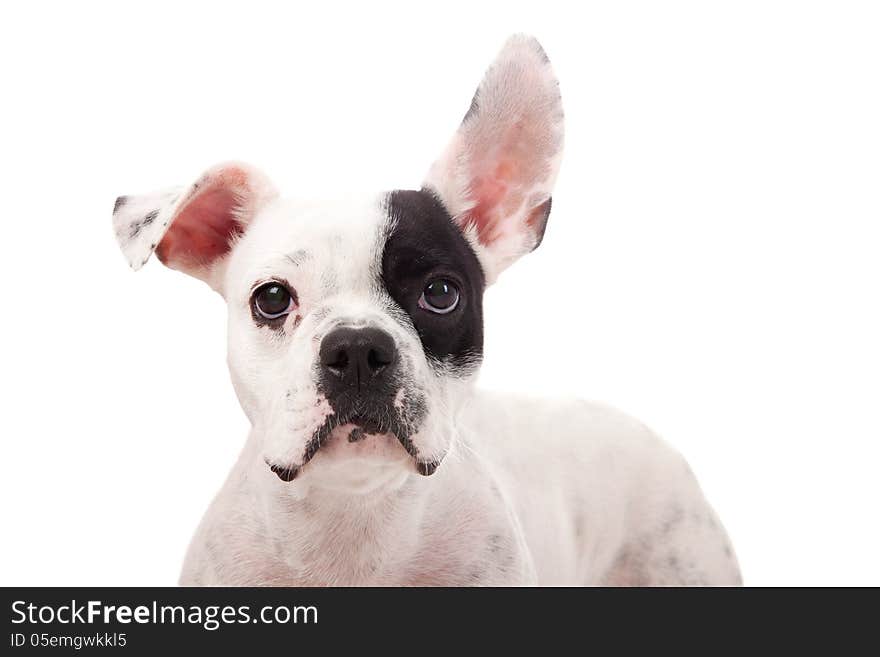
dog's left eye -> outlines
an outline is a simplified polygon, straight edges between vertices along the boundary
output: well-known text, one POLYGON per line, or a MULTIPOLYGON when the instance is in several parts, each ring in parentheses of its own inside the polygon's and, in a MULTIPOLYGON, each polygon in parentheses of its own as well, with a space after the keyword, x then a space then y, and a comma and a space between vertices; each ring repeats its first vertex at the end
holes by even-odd
POLYGON ((446 314, 454 310, 458 304, 460 296, 458 288, 451 281, 444 279, 436 279, 429 282, 424 289, 418 303, 419 307, 438 314, 446 314))
POLYGON ((290 313, 293 309, 295 305, 293 297, 288 289, 280 283, 276 282, 271 282, 260 286, 253 292, 253 307, 260 316, 266 319, 277 319, 290 313))

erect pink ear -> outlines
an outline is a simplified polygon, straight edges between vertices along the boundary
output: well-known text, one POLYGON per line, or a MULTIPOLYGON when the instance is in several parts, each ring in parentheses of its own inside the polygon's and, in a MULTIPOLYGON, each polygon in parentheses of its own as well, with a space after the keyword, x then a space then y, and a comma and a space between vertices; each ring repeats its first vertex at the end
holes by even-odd
POLYGON ((277 195, 275 189, 262 173, 247 165, 239 163, 228 163, 213 167, 187 188, 174 188, 150 194, 118 197, 114 208, 113 223, 121 249, 135 270, 144 265, 154 250, 163 264, 201 279, 216 287, 218 270, 232 246, 234 239, 243 233, 259 209, 277 195))
POLYGON ((558 84, 546 55, 538 42, 530 36, 516 35, 508 40, 486 74, 458 131, 440 158, 431 168, 423 185, 436 193, 474 246, 489 283, 514 260, 540 245, 550 209, 552 189, 559 169, 563 146, 563 113, 558 84))

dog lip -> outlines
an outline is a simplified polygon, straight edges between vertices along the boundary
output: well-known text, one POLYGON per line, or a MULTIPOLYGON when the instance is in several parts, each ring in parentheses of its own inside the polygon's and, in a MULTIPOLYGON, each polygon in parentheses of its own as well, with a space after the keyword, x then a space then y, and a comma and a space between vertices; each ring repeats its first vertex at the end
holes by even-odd
POLYGON ((369 435, 392 435, 410 456, 416 472, 425 477, 435 474, 445 455, 435 458, 427 459, 422 456, 408 433, 397 431, 394 423, 387 424, 379 417, 355 412, 348 414, 336 414, 332 421, 325 424, 312 438, 306 446, 302 461, 299 465, 281 466, 272 463, 266 458, 266 462, 274 473, 284 481, 292 481, 321 449, 335 430, 346 425, 353 426, 348 435, 348 442, 353 443, 361 441, 369 435))
POLYGON ((299 468, 296 466, 284 466, 273 464, 267 460, 266 461, 267 465, 269 465, 271 471, 277 475, 279 479, 285 482, 289 482, 296 478, 299 472, 299 468))
POLYGON ((342 424, 352 424, 361 429, 368 434, 374 434, 387 433, 380 420, 372 417, 359 415, 354 415, 342 424))
POLYGON ((429 476, 434 474, 442 461, 442 456, 432 460, 426 460, 421 457, 418 449, 409 437, 405 436, 398 436, 398 441, 411 456, 414 460, 416 469, 418 473, 424 476, 429 476))
POLYGON ((417 460, 416 465, 417 470, 421 475, 425 476, 429 476, 435 473, 441 462, 440 460, 429 461, 417 460))
MULTIPOLYGON (((438 459, 429 461, 418 458, 417 454, 412 453, 415 449, 410 442, 399 439, 399 441, 410 453, 413 458, 416 470, 422 476, 430 476, 435 473, 443 459, 438 459)), ((283 466, 271 463, 268 459, 264 459, 266 463, 279 479, 286 483, 294 480, 298 475, 301 468, 297 466, 283 466)))

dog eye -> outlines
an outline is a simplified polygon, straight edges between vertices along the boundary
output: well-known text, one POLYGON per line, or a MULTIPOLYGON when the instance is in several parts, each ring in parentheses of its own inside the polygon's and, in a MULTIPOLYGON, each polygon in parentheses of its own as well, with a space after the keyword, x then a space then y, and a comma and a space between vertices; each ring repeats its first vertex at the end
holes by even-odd
POLYGON ((458 288, 450 281, 445 279, 436 279, 429 282, 424 289, 418 303, 419 307, 438 314, 445 314, 450 312, 455 309, 458 304, 460 296, 458 288))
POLYGON ((277 319, 290 313, 294 308, 295 304, 292 296, 288 289, 280 283, 276 282, 269 282, 257 288, 254 292, 252 298, 254 308, 259 315, 266 319, 277 319))

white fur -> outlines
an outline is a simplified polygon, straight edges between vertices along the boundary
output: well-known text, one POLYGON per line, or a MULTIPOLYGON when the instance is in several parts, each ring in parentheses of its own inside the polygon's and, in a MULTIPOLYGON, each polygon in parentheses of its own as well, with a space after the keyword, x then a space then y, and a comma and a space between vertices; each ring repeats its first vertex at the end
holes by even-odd
MULTIPOLYGON (((274 201, 256 219, 230 255, 223 293, 229 305, 229 363, 238 396, 257 432, 267 436, 263 456, 274 463, 296 462, 310 438, 329 413, 328 405, 320 399, 312 375, 320 341, 335 325, 376 325, 392 335, 408 365, 408 394, 421 391, 430 407, 441 407, 446 403, 447 390, 430 371, 416 334, 403 329, 389 314, 391 299, 377 291, 374 273, 379 264, 381 230, 386 217, 380 197, 367 199, 317 203, 274 201), (301 321, 288 340, 281 340, 269 330, 254 330, 248 302, 255 282, 278 277, 293 283, 298 295, 301 321)), ((422 432, 412 439, 425 461, 441 460, 448 449, 448 437, 442 432, 422 432)), ((428 414, 428 426, 447 417, 440 408, 428 414)))
MULTIPOLYGON (((320 480, 334 476, 315 457, 313 481, 283 483, 268 471, 262 460, 261 436, 252 433, 235 468, 195 534, 181 577, 182 584, 332 585, 731 585, 740 583, 738 567, 727 537, 684 460, 643 426, 615 410, 597 404, 500 397, 472 389, 456 420, 457 432, 452 452, 433 476, 426 478, 397 469, 398 477, 374 467, 368 471, 384 484, 364 494, 330 488, 320 480)), ((359 458, 347 461, 353 474, 365 466, 359 458)))
MULTIPOLYGON (((474 368, 457 370, 429 359, 413 326, 378 281, 383 244, 389 228, 384 196, 315 203, 282 200, 261 174, 240 164, 211 169, 201 180, 236 186, 236 220, 246 229, 224 253, 208 261, 167 262, 209 282, 228 303, 228 361, 234 387, 253 428, 236 465, 202 521, 192 541, 181 576, 182 584, 277 585, 590 585, 738 584, 740 574, 729 540, 684 460, 642 425, 609 407, 578 401, 556 401, 498 396, 473 388, 474 368), (425 407, 407 450, 391 433, 349 442, 350 425, 336 426, 310 460, 303 456, 317 429, 333 418, 334 408, 318 386, 317 359, 322 337, 340 325, 378 327, 392 336, 400 356, 403 379, 392 400, 398 411, 417 401, 425 407), (296 291, 299 304, 278 330, 255 323, 250 303, 253 290, 266 280, 287 280, 296 291), (294 481, 281 481, 268 464, 300 467, 294 481), (439 466, 430 477, 418 473, 425 463, 439 466)), ((525 218, 549 198, 562 150, 561 106, 555 79, 537 41, 517 36, 507 44, 478 91, 478 103, 428 177, 427 185, 439 195, 474 247, 490 283, 512 261, 535 246, 541 236, 525 218), (468 223, 479 185, 499 167, 505 196, 493 215, 491 238, 468 223), (510 134, 511 126, 525 127, 522 138, 495 153, 492 144, 510 134)), ((128 197, 114 220, 122 248, 135 269, 145 262, 194 192, 175 191, 144 197, 128 197), (155 220, 143 226, 144 215, 155 211, 155 220)))

